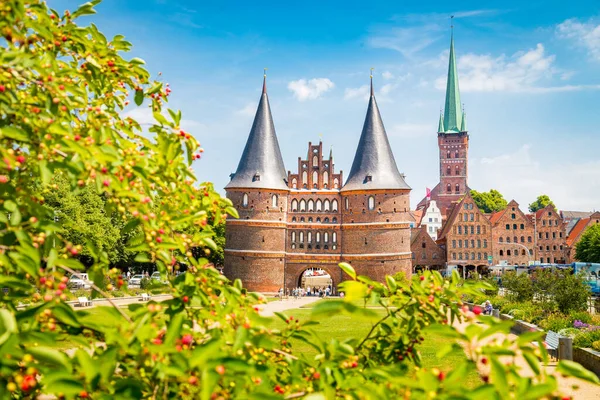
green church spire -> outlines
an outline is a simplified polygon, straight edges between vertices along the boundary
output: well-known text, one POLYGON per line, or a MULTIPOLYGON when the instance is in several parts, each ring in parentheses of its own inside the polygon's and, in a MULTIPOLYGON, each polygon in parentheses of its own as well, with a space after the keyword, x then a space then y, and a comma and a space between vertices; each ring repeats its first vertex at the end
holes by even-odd
POLYGON ((451 40, 449 58, 449 62, 446 94, 444 116, 444 128, 446 133, 456 133, 462 130, 462 117, 460 95, 454 47, 453 28, 452 29, 451 40))
POLYGON ((444 132, 444 118, 443 114, 440 109, 440 115, 438 128, 438 132, 444 132))
POLYGON ((466 113, 463 109, 462 118, 461 129, 461 132, 466 132, 467 130, 467 126, 466 113))

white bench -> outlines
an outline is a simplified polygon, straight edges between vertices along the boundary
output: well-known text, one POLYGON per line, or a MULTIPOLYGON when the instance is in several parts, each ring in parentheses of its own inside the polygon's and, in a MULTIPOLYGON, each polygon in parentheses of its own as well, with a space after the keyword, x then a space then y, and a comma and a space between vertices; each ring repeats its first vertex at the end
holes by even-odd
POLYGON ((146 293, 142 293, 141 296, 141 301, 149 301, 150 299, 150 295, 146 293))
POLYGON ((79 297, 78 300, 78 302, 81 307, 90 306, 92 305, 91 299, 90 301, 87 297, 79 297))
POLYGON ((558 359, 559 337, 560 337, 557 333, 552 331, 548 331, 544 340, 544 344, 549 353, 553 354, 554 358, 558 359))

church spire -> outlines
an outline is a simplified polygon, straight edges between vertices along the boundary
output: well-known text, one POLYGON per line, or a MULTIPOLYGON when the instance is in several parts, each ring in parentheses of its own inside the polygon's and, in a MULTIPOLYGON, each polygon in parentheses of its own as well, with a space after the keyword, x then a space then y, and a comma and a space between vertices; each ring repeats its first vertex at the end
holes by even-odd
POLYGON ((272 117, 266 89, 266 68, 265 70, 262 93, 252 127, 236 172, 232 176, 231 180, 225 189, 244 188, 260 188, 288 190, 286 181, 287 177, 272 117))
POLYGON ((444 114, 444 132, 449 133, 455 133, 461 131, 462 123, 462 114, 458 78, 454 46, 453 29, 453 24, 452 26, 448 72, 446 94, 444 114))
POLYGON ((383 189, 410 189, 399 172, 394 158, 375 98, 371 74, 371 92, 367 112, 358 146, 348 178, 341 191, 383 189))
POLYGON ((444 132, 444 116, 442 112, 442 110, 440 110, 440 115, 438 128, 438 132, 444 132))
POLYGON ((333 146, 330 146, 330 148, 329 159, 332 165, 334 164, 333 151, 333 146))

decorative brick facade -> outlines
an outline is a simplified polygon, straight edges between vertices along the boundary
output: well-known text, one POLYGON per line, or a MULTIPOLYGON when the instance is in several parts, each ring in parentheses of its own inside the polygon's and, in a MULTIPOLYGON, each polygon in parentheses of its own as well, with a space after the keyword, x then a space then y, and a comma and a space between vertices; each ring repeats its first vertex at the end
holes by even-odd
POLYGON ((427 226, 423 226, 420 228, 413 229, 411 233, 411 243, 412 261, 413 271, 419 268, 428 269, 442 269, 446 263, 446 253, 444 249, 433 240, 427 231, 427 226))
POLYGON ((437 243, 446 248, 446 257, 448 265, 465 266, 475 266, 479 267, 488 265, 487 256, 493 254, 492 235, 492 224, 479 209, 468 192, 460 202, 454 204, 442 229, 437 243))
POLYGON ((519 204, 512 199, 504 210, 495 213, 491 215, 490 220, 492 224, 493 258, 493 264, 522 265, 527 265, 535 260, 535 243, 534 226, 529 218, 520 210, 519 204))
POLYGON ((537 260, 542 263, 550 263, 563 264, 567 263, 568 258, 567 245, 566 225, 562 217, 553 205, 549 205, 544 208, 537 211, 534 218, 537 234, 536 242, 537 248, 537 260))

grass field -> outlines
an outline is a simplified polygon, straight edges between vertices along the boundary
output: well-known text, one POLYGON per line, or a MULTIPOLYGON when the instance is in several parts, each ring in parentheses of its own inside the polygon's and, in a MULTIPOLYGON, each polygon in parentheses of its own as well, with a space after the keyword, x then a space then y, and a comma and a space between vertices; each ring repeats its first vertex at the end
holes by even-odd
MULTIPOLYGON (((371 327, 373 322, 384 315, 382 310, 375 310, 379 317, 371 319, 346 315, 340 315, 316 319, 320 323, 311 327, 319 334, 330 339, 337 339, 341 341, 351 338, 364 337, 371 327)), ((425 341, 415 348, 421 353, 423 368, 438 368, 446 372, 450 371, 459 363, 465 361, 466 357, 462 349, 458 348, 441 359, 437 358, 437 352, 446 345, 452 343, 452 339, 445 338, 433 333, 424 333, 425 341)), ((299 340, 293 340, 292 345, 293 353, 311 360, 317 353, 313 347, 299 340)), ((293 316, 301 321, 308 319, 311 311, 308 307, 302 309, 289 310, 284 313, 293 316)), ((480 378, 473 366, 464 382, 467 387, 475 387, 480 378)), ((273 327, 281 327, 285 324, 278 319, 273 327)))

